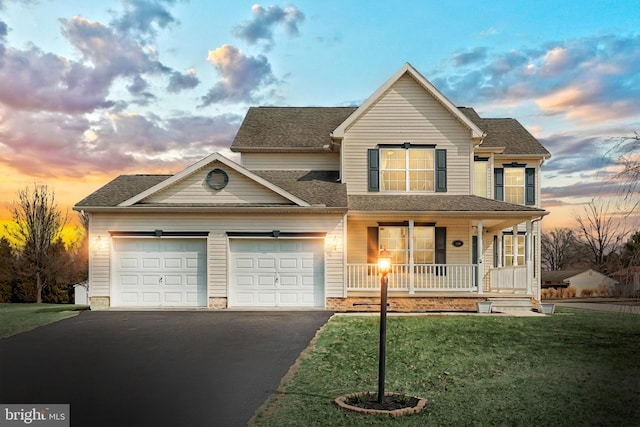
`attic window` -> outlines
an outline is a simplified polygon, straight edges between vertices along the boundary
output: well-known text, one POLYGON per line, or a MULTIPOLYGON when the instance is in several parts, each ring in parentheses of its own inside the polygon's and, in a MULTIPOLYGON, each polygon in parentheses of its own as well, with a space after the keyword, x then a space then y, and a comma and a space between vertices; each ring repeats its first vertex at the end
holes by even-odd
POLYGON ((217 168, 212 170, 207 174, 206 178, 206 182, 209 187, 215 190, 220 190, 225 188, 229 181, 229 177, 227 173, 221 169, 217 168))

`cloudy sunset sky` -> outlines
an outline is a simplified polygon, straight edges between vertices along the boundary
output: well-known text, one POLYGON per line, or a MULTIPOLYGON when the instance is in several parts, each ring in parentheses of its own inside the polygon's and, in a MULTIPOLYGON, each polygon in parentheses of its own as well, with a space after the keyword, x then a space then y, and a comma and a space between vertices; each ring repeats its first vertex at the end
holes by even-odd
POLYGON ((572 216, 590 199, 614 194, 617 186, 608 184, 618 156, 609 150, 622 138, 640 130, 640 7, 637 0, 491 1, 386 1, 308 0, 278 3, 202 0, 28 0, 22 1, 0 0, 0 221, 9 219, 16 191, 34 183, 50 186, 63 211, 118 175, 136 173, 174 173, 216 150, 228 155, 229 146, 249 105, 305 106, 357 106, 408 61, 457 105, 473 107, 484 117, 515 117, 547 147, 553 157, 544 164, 542 206, 551 212, 543 226, 572 226, 572 216))

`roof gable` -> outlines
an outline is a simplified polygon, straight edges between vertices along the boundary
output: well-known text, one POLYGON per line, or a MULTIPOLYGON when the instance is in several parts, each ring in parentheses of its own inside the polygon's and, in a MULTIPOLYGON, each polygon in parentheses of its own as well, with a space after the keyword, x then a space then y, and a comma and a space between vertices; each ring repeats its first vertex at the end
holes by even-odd
POLYGON ((423 76, 407 62, 402 68, 381 86, 359 107, 333 131, 332 136, 337 139, 342 139, 348 129, 374 105, 378 102, 390 88, 404 76, 407 75, 414 79, 426 92, 440 103, 450 114, 471 131, 472 139, 479 140, 483 138, 484 132, 468 117, 464 114, 423 76))
POLYGON ((118 206, 123 207, 132 206, 139 203, 155 203, 170 202, 175 195, 176 191, 171 191, 171 186, 178 186, 179 183, 195 175, 198 179, 202 174, 206 175, 205 168, 218 164, 224 165, 228 169, 239 176, 247 179, 244 181, 252 181, 256 185, 268 190, 272 193, 279 195, 280 201, 286 201, 301 206, 310 206, 307 202, 246 169, 240 165, 230 160, 218 153, 213 153, 176 174, 162 181, 118 204, 118 206))

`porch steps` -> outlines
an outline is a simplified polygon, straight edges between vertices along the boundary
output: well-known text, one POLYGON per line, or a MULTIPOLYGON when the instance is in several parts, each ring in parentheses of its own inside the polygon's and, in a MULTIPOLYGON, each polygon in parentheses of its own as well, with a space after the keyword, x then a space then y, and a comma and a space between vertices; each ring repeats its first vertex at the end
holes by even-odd
POLYGON ((492 312, 524 312, 532 311, 532 306, 531 302, 529 298, 488 298, 487 301, 492 301, 492 312))

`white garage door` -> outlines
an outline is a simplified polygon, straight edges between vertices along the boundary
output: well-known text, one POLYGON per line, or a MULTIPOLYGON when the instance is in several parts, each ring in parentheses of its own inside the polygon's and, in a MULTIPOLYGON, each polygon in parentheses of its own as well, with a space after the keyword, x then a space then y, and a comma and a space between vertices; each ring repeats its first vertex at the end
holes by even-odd
POLYGON ((152 238, 146 239, 122 238, 113 240, 114 250, 114 306, 143 307, 207 307, 206 288, 206 239, 164 239, 152 238))
POLYGON ((244 307, 254 306, 265 307, 324 307, 324 248, 322 240, 304 239, 236 239, 230 241, 231 262, 229 300, 229 306, 244 307))

